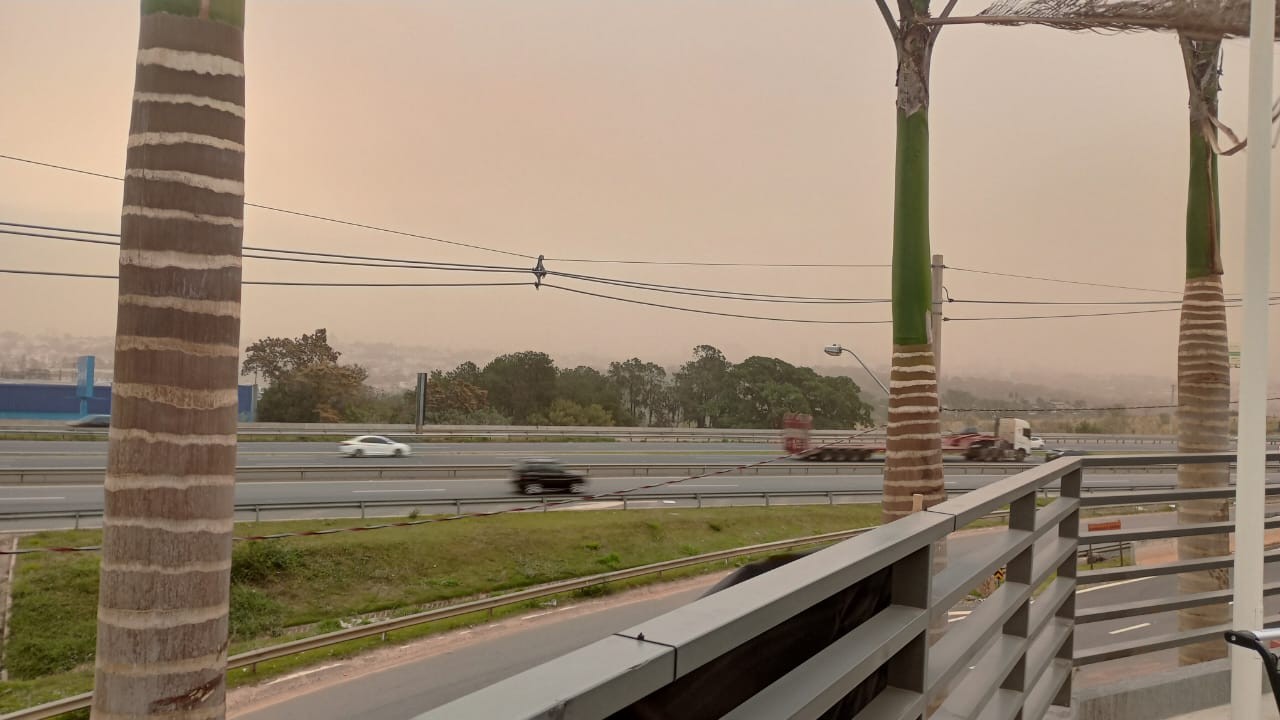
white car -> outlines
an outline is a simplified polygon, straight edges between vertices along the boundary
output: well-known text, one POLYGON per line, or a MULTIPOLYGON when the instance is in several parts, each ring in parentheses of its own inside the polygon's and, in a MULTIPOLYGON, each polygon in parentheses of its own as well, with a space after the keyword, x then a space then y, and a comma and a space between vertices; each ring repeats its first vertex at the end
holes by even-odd
POLYGON ((359 436, 341 443, 339 449, 340 454, 350 457, 377 456, 388 456, 403 457, 411 454, 411 448, 406 444, 395 442, 385 437, 379 436, 359 436))
POLYGON ((1042 437, 1036 436, 1032 436, 1029 438, 1030 444, 1030 450, 1041 450, 1045 448, 1045 443, 1042 437))

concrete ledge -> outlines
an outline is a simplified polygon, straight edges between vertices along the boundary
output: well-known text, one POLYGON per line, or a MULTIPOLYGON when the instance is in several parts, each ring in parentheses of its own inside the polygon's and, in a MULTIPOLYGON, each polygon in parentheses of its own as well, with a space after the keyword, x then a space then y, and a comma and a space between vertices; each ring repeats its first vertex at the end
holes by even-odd
MULTIPOLYGON (((1230 661, 1225 659, 1126 680, 1111 684, 1079 689, 1073 697, 1073 717, 1077 720, 1165 720, 1201 710, 1222 706, 1230 701, 1230 661)), ((1273 703, 1265 676, 1261 681, 1265 696, 1264 703, 1273 703)))

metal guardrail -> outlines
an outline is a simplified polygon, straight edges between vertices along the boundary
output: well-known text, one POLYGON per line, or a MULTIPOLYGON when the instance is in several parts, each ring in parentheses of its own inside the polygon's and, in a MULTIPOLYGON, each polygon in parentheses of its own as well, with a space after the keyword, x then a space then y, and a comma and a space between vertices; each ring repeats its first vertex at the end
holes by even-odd
MULTIPOLYGON (((711 442, 727 441, 776 443, 781 436, 778 429, 751 429, 627 427, 501 426, 464 426, 448 425, 428 426, 419 434, 412 425, 380 424, 369 425, 329 424, 245 423, 237 431, 243 435, 349 436, 371 434, 411 438, 480 438, 511 441, 550 438, 601 438, 624 441, 711 442)), ((1149 435, 1105 435, 1070 433, 1049 433, 1040 435, 1047 444, 1066 443, 1129 445, 1176 444, 1175 436, 1149 435)), ((77 434, 106 437, 106 428, 74 428, 52 422, 37 424, 0 421, 0 434, 10 433, 62 435, 77 434)), ((856 429, 827 429, 812 431, 815 439, 837 439, 864 432, 856 429)), ((883 431, 858 436, 860 441, 884 440, 883 431)), ((1268 444, 1280 444, 1280 438, 1268 438, 1268 444)))
MULTIPOLYGON (((325 479, 373 480, 401 478, 484 476, 507 476, 511 470, 511 464, 412 465, 408 464, 366 465, 357 460, 346 464, 301 466, 237 466, 237 480, 243 482, 258 480, 285 481, 301 481, 325 479)), ((596 477, 657 477, 689 475, 719 472, 725 475, 880 475, 883 471, 883 463, 836 463, 780 462, 773 464, 742 469, 742 463, 615 463, 563 464, 567 469, 596 477)), ((0 484, 44 484, 101 480, 106 472, 105 467, 87 468, 0 468, 0 484)), ((947 463, 948 472, 955 474, 1013 474, 1034 466, 1026 463, 958 463, 947 463)))
MULTIPOLYGON (((237 466, 237 480, 242 483, 262 480, 279 481, 421 479, 431 477, 485 477, 489 479, 510 474, 511 464, 385 464, 373 465, 354 460, 345 464, 298 466, 237 466)), ((761 466, 742 468, 740 463, 566 463, 565 468, 594 477, 671 477, 719 472, 724 476, 739 475, 852 475, 877 476, 883 474, 883 461, 840 463, 787 461, 761 466)), ((83 468, 34 467, 30 468, 0 468, 0 485, 43 484, 101 481, 106 473, 105 467, 83 468)), ((1034 463, 949 461, 944 464, 947 475, 1013 475, 1038 466, 1034 463)), ((1152 466, 1096 467, 1097 473, 1158 474, 1171 472, 1167 467, 1152 466)))
MULTIPOLYGON (((865 532, 871 528, 854 529, 709 553, 536 586, 523 590, 344 629, 250 651, 228 657, 227 670, 254 666, 259 663, 322 648, 477 612, 489 611, 510 605, 622 580, 646 576, 703 564, 843 540, 865 532)), ((83 693, 1 716, 0 720, 42 720, 91 706, 92 693, 83 693)))
MULTIPOLYGON (((1074 600, 1077 585, 1230 566, 1231 557, 1078 572, 1076 558, 1081 545, 1227 532, 1227 523, 1080 533, 1079 518, 1081 507, 1228 497, 1233 490, 1154 490, 1084 497, 1081 492, 1084 467, 1220 463, 1234 458, 1227 454, 1063 458, 992 484, 775 569, 421 715, 417 720, 570 718, 602 718, 640 706, 663 693, 693 692, 696 672, 735 651, 757 647, 772 629, 801 618, 821 602, 888 574, 889 604, 826 647, 810 647, 808 656, 776 678, 744 673, 734 687, 716 687, 725 697, 728 718, 812 718, 820 716, 875 674, 885 685, 853 716, 861 720, 921 717, 933 702, 940 717, 1044 717, 1051 705, 1070 705, 1073 667, 1196 642, 1221 634, 1225 628, 1184 631, 1073 653, 1074 624, 1223 602, 1230 594, 1221 592, 1142 601, 1077 612, 1074 600), (1010 508, 1008 527, 934 574, 934 544, 986 514, 1006 505, 1010 508), (949 610, 999 568, 1006 568, 1006 582, 931 644, 929 626, 944 623, 949 610), (1037 508, 1037 494, 1057 483, 1061 496, 1037 508)), ((1267 586, 1270 593, 1280 592, 1279 583, 1267 586)), ((1280 560, 1280 550, 1267 559, 1280 560)))
MULTIPOLYGON (((359 513, 359 518, 395 516, 399 514, 377 515, 369 512, 384 509, 448 508, 460 516, 466 507, 539 503, 541 512, 550 511, 554 502, 572 498, 564 495, 547 495, 535 496, 512 495, 508 496, 463 498, 417 497, 338 501, 247 503, 235 505, 234 512, 240 517, 252 514, 254 522, 261 522, 263 514, 297 511, 328 510, 348 510, 359 513)), ((879 502, 882 496, 881 490, 781 490, 777 491, 751 491, 600 494, 572 506, 578 508, 592 504, 621 505, 621 510, 643 507, 642 502, 689 501, 700 509, 709 503, 758 500, 764 506, 797 504, 788 500, 825 500, 827 505, 836 505, 838 500, 869 502, 879 502)), ((7 523, 37 520, 72 520, 72 529, 80 529, 81 521, 103 517, 104 509, 94 508, 43 511, 0 511, 0 530, 7 523)), ((1123 493, 1117 494, 1115 486, 1081 487, 1086 497, 1093 492, 1104 498, 1147 497, 1152 490, 1161 493, 1175 489, 1173 483, 1132 485, 1123 493)), ((1057 487, 1047 486, 1039 490, 1045 499, 1056 495, 1057 487)), ((958 497, 973 490, 953 488, 947 492, 958 497)), ((352 515, 324 515, 325 520, 352 515)), ((1099 543, 1109 541, 1103 535, 1099 543)))

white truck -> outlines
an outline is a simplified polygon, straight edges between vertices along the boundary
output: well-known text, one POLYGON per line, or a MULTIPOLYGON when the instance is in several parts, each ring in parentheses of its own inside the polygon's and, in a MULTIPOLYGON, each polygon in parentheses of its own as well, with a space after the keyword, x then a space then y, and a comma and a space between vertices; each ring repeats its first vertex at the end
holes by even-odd
POLYGON ((961 450, 966 460, 975 461, 1024 461, 1034 448, 1033 436, 1030 425, 1027 421, 1019 418, 1001 417, 996 420, 995 430, 993 434, 977 433, 954 435, 943 438, 943 450, 961 450))

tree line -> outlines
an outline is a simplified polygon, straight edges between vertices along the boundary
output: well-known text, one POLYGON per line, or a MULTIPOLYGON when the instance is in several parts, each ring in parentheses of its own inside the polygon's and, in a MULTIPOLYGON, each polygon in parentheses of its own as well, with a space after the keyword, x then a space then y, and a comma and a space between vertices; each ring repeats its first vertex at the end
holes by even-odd
MULTIPOLYGON (((753 356, 734 364, 712 345, 694 347, 692 357, 671 372, 660 364, 636 358, 612 362, 604 370, 587 366, 559 367, 546 352, 522 351, 497 356, 482 367, 468 360, 449 370, 432 370, 428 376, 425 419, 428 424, 490 425, 497 424, 571 426, 669 426, 777 428, 786 412, 808 413, 818 428, 853 428, 871 423, 871 408, 851 377, 821 375, 807 367, 799 367, 776 358, 753 356)), ((368 371, 356 364, 343 364, 323 328, 296 338, 266 337, 247 346, 241 373, 257 376, 267 382, 258 404, 259 420, 276 422, 413 423, 416 418, 417 391, 387 391, 368 386, 368 371)))

